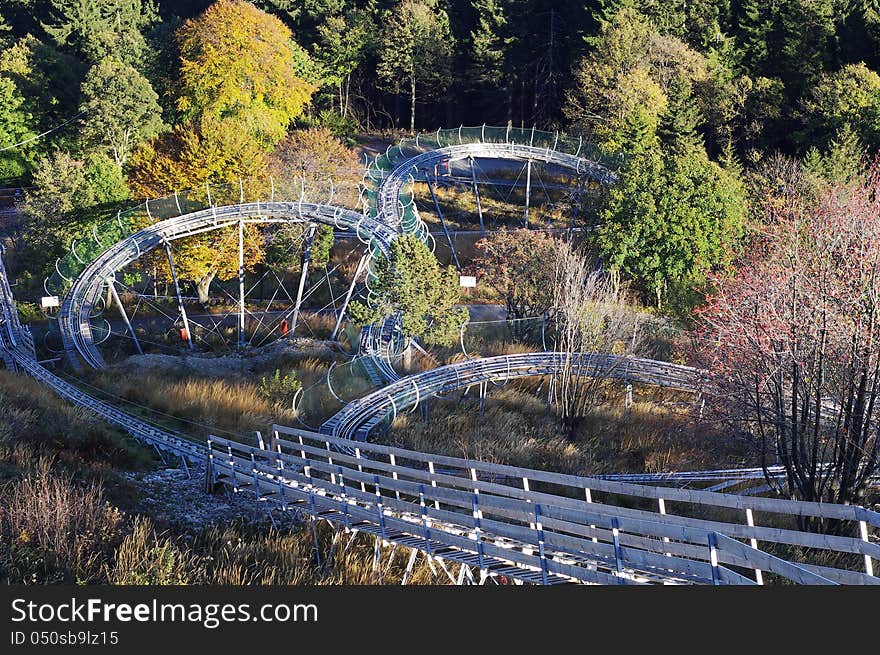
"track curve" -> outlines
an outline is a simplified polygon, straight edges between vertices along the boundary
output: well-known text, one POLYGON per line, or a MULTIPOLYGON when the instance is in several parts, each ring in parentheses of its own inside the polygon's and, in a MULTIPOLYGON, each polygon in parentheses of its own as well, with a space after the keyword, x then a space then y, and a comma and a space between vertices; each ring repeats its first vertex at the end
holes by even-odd
POLYGON ((43 368, 27 344, 29 333, 18 321, 13 297, 0 259, 0 355, 71 402, 88 409, 157 448, 193 462, 206 461, 208 482, 252 493, 263 507, 268 502, 333 524, 335 529, 375 536, 377 557, 382 543, 411 550, 405 581, 419 552, 456 582, 445 563, 460 563, 458 584, 466 578, 481 584, 494 577, 538 584, 569 582, 609 584, 633 583, 762 584, 764 571, 794 582, 813 584, 877 584, 872 559, 880 559, 880 546, 869 538, 868 527, 880 529, 880 514, 862 507, 721 494, 714 492, 651 487, 429 454, 337 438, 275 425, 270 448, 210 437, 206 446, 160 429, 87 394, 43 368), (860 526, 862 537, 843 537, 754 525, 753 512, 779 514, 782 520, 811 516, 851 522, 860 526), (818 548, 834 555, 863 556, 865 572, 779 558, 757 548, 757 542, 818 548), (717 512, 743 513, 747 521, 720 522, 717 512), (639 508, 649 500, 659 504, 659 511, 632 508, 633 501, 618 498, 629 495, 639 508), (686 508, 704 506, 712 513, 710 521, 686 508), (564 493, 552 493, 562 485, 564 493))
MULTIPOLYGON (((106 279, 147 251, 165 242, 232 225, 243 217, 255 222, 308 221, 354 230, 362 240, 374 245, 374 254, 388 256, 391 242, 401 234, 415 233, 427 243, 432 239, 415 206, 412 196, 404 191, 405 186, 439 162, 467 158, 547 162, 574 171, 577 176, 586 176, 600 184, 613 184, 617 177, 606 161, 613 159, 591 144, 555 133, 510 128, 495 128, 484 126, 476 128, 458 128, 405 139, 376 157, 367 167, 364 177, 364 214, 326 204, 295 202, 255 202, 208 208, 166 219, 104 248, 95 233, 94 240, 100 251, 72 281, 60 308, 58 322, 64 348, 74 366, 78 366, 77 354, 92 368, 104 368, 106 363, 96 345, 89 317, 106 279)), ((361 341, 363 352, 374 362, 369 372, 376 382, 391 382, 399 379, 391 362, 394 352, 394 338, 399 337, 396 318, 392 317, 381 324, 367 327, 361 341)), ((73 258, 83 264, 74 243, 70 246, 73 258)), ((372 271, 367 267, 367 280, 372 279, 372 271)))
POLYGON ((370 431, 383 421, 409 409, 413 410, 422 401, 434 396, 490 381, 495 382, 530 376, 559 375, 568 367, 572 367, 582 375, 602 377, 624 381, 649 384, 698 393, 704 372, 696 368, 653 360, 616 355, 592 353, 537 352, 506 355, 469 360, 440 367, 402 378, 370 394, 350 402, 321 426, 321 431, 340 438, 365 440, 370 431))
POLYGON ((387 257, 391 241, 397 235, 376 220, 357 212, 328 205, 296 202, 256 202, 207 209, 160 221, 116 243, 88 264, 74 281, 63 302, 58 316, 59 326, 65 349, 70 356, 79 355, 92 368, 104 368, 106 364, 94 341, 89 317, 107 279, 120 269, 138 259, 141 255, 166 242, 238 224, 240 219, 255 223, 310 222, 328 225, 339 229, 354 230, 362 240, 372 245, 374 251, 387 257))

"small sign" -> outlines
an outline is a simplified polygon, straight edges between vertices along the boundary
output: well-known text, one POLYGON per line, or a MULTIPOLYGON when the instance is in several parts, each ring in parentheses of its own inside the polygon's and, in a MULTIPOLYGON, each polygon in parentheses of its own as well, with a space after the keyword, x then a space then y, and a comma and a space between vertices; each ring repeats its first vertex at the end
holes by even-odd
POLYGON ((58 296, 47 296, 41 298, 41 307, 44 309, 52 308, 56 308, 60 307, 60 300, 58 296))
POLYGON ((472 288, 476 287, 477 283, 475 276, 460 276, 460 287, 472 288))

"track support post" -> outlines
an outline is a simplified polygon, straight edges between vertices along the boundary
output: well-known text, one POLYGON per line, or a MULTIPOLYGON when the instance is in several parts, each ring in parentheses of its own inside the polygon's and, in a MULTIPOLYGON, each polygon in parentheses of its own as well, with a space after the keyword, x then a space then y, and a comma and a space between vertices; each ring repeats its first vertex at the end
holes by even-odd
POLYGON ((481 235, 484 236, 486 232, 485 227, 479 189, 476 178, 474 157, 469 157, 468 162, 469 160, 472 181, 472 185, 477 207, 479 221, 480 225, 481 235))
POLYGON ((185 329, 187 343, 190 350, 194 349, 191 332, 187 315, 180 290, 179 282, 177 277, 170 245, 167 240, 164 240, 164 244, 174 285, 178 304, 178 309, 185 329))
POLYGON ((525 228, 529 228, 530 216, 529 217, 530 207, 531 181, 532 161, 530 158, 527 162, 527 174, 526 181, 525 200, 524 223, 525 228))
POLYGON ((315 224, 310 224, 308 230, 303 258, 302 269, 297 294, 294 311, 291 322, 290 329, 291 338, 295 335, 295 331, 300 312, 301 304, 309 269, 312 245, 317 227, 315 224))
POLYGON ((336 341, 340 330, 342 321, 352 296, 359 277, 366 267, 366 263, 370 253, 369 254, 369 246, 364 252, 357 265, 343 303, 338 312, 335 325, 330 337, 330 341, 336 341))
POLYGON ((143 355, 143 351, 133 327, 116 289, 114 278, 108 278, 106 283, 117 306, 127 329, 131 336, 138 354, 143 355))

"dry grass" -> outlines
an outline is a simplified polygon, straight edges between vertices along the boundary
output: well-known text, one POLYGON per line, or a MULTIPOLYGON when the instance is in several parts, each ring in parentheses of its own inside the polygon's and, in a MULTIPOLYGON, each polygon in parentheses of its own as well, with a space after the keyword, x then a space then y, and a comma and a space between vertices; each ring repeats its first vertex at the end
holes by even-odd
POLYGON ((212 430, 247 435, 257 430, 263 430, 274 421, 293 421, 296 415, 291 408, 271 401, 260 394, 258 376, 254 380, 234 379, 227 380, 191 375, 182 375, 166 371, 152 371, 137 375, 120 376, 118 371, 110 370, 96 373, 91 376, 89 382, 108 391, 118 397, 131 402, 122 406, 125 410, 142 416, 194 437, 206 437, 212 430))
POLYGON ((46 387, 31 379, 0 370, 0 478, 14 476, 31 469, 41 456, 51 456, 62 466, 88 476, 95 477, 112 468, 137 468, 153 460, 152 452, 121 431, 108 425, 86 410, 63 401, 46 387))
MULTIPOLYGON (((322 566, 318 566, 312 532, 308 525, 288 530, 267 529, 243 523, 209 527, 194 535, 174 535, 158 532, 149 516, 127 516, 106 501, 100 483, 79 484, 70 476, 53 471, 51 461, 44 458, 33 475, 6 484, 0 495, 0 583, 52 584, 59 583, 163 585, 176 584, 224 585, 375 584, 380 576, 372 567, 373 544, 365 535, 358 536, 347 549, 347 535, 333 547, 333 531, 323 523, 318 529, 322 566)), ((405 562, 399 556, 389 565, 390 548, 382 551, 383 568, 380 580, 384 583, 400 583, 405 562)), ((410 583, 431 583, 436 580, 423 560, 415 569, 410 583)))
MULTIPOLYGON (((88 383, 113 395, 107 399, 118 404, 125 410, 193 437, 204 438, 213 431, 221 436, 238 435, 249 440, 256 429, 265 433, 273 423, 299 425, 298 418, 312 426, 318 425, 343 406, 333 395, 327 385, 327 377, 331 362, 322 357, 284 354, 248 368, 246 372, 229 370, 218 368, 214 375, 201 375, 162 364, 142 372, 114 368, 89 374, 88 383), (277 369, 282 377, 293 374, 301 383, 304 390, 297 399, 296 408, 286 402, 274 402, 260 394, 260 382, 263 377, 271 377, 277 369)), ((375 388, 358 364, 350 364, 343 359, 338 362, 331 374, 331 383, 336 394, 348 400, 360 397, 375 388)))
MULTIPOLYGON (((95 482, 84 485, 76 485, 70 475, 53 474, 51 460, 42 457, 37 463, 34 472, 20 481, 8 483, 0 494, 0 534, 6 543, 7 556, 4 568, 14 568, 26 580, 28 576, 21 568, 22 560, 40 561, 39 553, 44 555, 43 570, 63 571, 67 581, 98 582, 103 561, 122 521, 122 514, 104 500, 101 485, 95 482)), ((36 572, 31 572, 31 580, 36 572)))
POLYGON ((553 410, 548 414, 546 402, 546 384, 538 397, 535 393, 538 382, 517 379, 498 389, 490 384, 483 416, 479 413, 476 386, 461 404, 457 398, 432 402, 428 422, 423 422, 415 415, 405 415, 396 419, 384 441, 417 450, 575 474, 684 470, 742 465, 749 461, 749 452, 744 444, 728 440, 692 419, 686 395, 660 391, 636 391, 633 405, 627 410, 623 405, 624 391, 619 385, 607 384, 604 397, 596 397, 593 409, 579 425, 574 440, 564 437, 553 410))
MULTIPOLYGON (((117 550, 115 560, 105 568, 107 581, 112 584, 287 585, 375 584, 380 578, 372 566, 373 546, 369 539, 359 535, 347 549, 348 535, 343 535, 335 547, 332 543, 334 532, 324 523, 318 527, 321 561, 319 567, 311 529, 307 526, 291 531, 271 530, 259 532, 244 524, 210 527, 187 544, 157 533, 148 519, 136 518, 132 528, 117 550)), ((403 574, 402 562, 399 557, 386 569, 390 549, 383 548, 382 583, 399 583, 403 574)), ((421 561, 409 579, 413 585, 435 582, 430 569, 421 561)))
MULTIPOLYGON (((435 191, 437 199, 449 229, 458 230, 469 230, 478 225, 478 212, 476 199, 471 188, 463 185, 436 186, 435 191)), ((499 187, 497 191, 489 191, 482 186, 480 199, 486 225, 522 225, 524 220, 525 190, 520 188, 510 190, 499 187)), ((534 224, 547 225, 553 227, 568 227, 568 213, 563 203, 548 204, 546 196, 538 190, 532 194, 530 201, 530 221, 534 224)), ((440 223, 427 184, 415 183, 414 189, 418 202, 419 213, 425 221, 439 227, 440 223)))

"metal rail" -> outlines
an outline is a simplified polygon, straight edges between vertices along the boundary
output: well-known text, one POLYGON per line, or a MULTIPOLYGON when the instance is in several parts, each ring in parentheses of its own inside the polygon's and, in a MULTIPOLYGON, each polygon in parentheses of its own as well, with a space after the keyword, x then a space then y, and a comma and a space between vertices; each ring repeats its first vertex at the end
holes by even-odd
POLYGON ((559 352, 539 352, 506 355, 462 361, 399 379, 376 391, 349 403, 320 427, 322 432, 338 437, 363 440, 373 428, 407 410, 414 411, 419 403, 438 395, 490 381, 495 382, 530 376, 558 375, 568 367, 582 375, 649 384, 698 393, 704 372, 695 368, 658 361, 624 356, 590 353, 569 355, 559 352))
POLYGON ((136 260, 145 253, 170 241, 214 230, 238 225, 240 219, 250 223, 312 222, 354 231, 360 239, 385 256, 389 253, 390 242, 396 235, 378 222, 360 213, 331 206, 296 202, 256 202, 220 207, 215 207, 164 220, 137 232, 111 246, 87 265, 73 283, 65 297, 57 317, 65 350, 74 362, 77 354, 92 368, 103 368, 107 365, 95 343, 90 321, 90 315, 101 294, 104 282, 116 272, 136 260))
MULTIPOLYGON (((811 503, 668 488, 560 474, 415 452, 275 426, 270 450, 211 437, 206 447, 155 427, 77 389, 37 363, 18 318, 4 269, 0 268, 0 350, 13 365, 72 401, 147 442, 190 461, 207 456, 211 481, 251 492, 286 509, 299 508, 314 518, 428 555, 429 562, 460 562, 459 581, 478 573, 481 582, 502 576, 526 582, 749 584, 762 581, 763 571, 797 583, 877 584, 872 559, 880 559, 880 548, 868 530, 880 528, 880 515, 860 507, 811 503), (758 549, 759 541, 780 550, 817 549, 862 560, 865 572, 786 559, 758 549), (833 536, 789 526, 805 518, 854 524, 858 536, 833 536), (671 503, 701 507, 699 517, 671 512, 671 503), (724 512, 744 513, 745 523, 731 522, 724 512), (755 513, 769 514, 768 526, 756 525, 755 513), (646 501, 657 501, 657 512, 638 508, 646 501)), ((244 203, 222 208, 213 208, 160 222, 117 243, 86 266, 65 300, 65 319, 77 353, 82 345, 90 356, 88 315, 105 279, 147 249, 169 240, 237 223, 246 215, 255 221, 288 220, 325 221, 304 214, 305 203, 244 203)), ((401 380, 367 397, 331 429, 337 435, 404 408, 413 407, 424 394, 436 394, 472 382, 559 372, 562 353, 527 354, 519 367, 510 362, 515 356, 475 360, 429 372, 422 381, 401 380)), ((699 371, 666 363, 598 355, 578 355, 577 365, 611 377, 694 390, 699 371)), ((403 217, 385 213, 388 222, 353 212, 347 227, 387 255, 387 246, 399 234, 409 230, 403 217)), ((383 360, 388 361, 396 321, 378 327, 374 342, 383 360)), ((337 224, 346 220, 335 207, 313 205, 315 211, 337 224)), ((525 146, 504 144, 507 153, 525 146)), ((396 188, 398 207, 403 181, 396 188)), ((551 148, 539 149, 550 159, 551 148)), ((742 471, 712 472, 741 475, 742 471)))
MULTIPOLYGON (((79 365, 77 354, 92 368, 102 368, 107 365, 96 345, 89 316, 107 279, 146 252, 169 241, 237 224, 241 218, 257 222, 316 222, 342 229, 353 229, 356 235, 384 256, 388 256, 391 242, 400 234, 414 232, 427 242, 433 239, 427 227, 419 217, 412 198, 406 198, 402 188, 412 179, 412 172, 426 171, 440 161, 471 158, 548 162, 569 169, 603 184, 612 184, 617 177, 606 165, 580 155, 584 144, 556 135, 482 126, 482 128, 459 128, 456 132, 458 143, 443 145, 440 130, 434 142, 428 139, 403 142, 375 159, 374 166, 388 166, 387 176, 383 171, 374 193, 366 193, 365 214, 332 206, 302 202, 258 202, 208 208, 167 219, 112 244, 88 264, 72 282, 59 311, 58 322, 64 348, 75 368, 79 365), (556 149, 558 144, 578 145, 574 154, 556 149), (486 140, 488 135, 504 133, 504 142, 486 140), (548 144, 544 147, 535 146, 536 134, 548 144), (408 220, 400 211, 407 207, 414 215, 408 220)), ((380 383, 400 379, 393 367, 395 322, 367 327, 361 341, 366 355, 373 361, 366 364, 368 375, 380 383)), ((368 281, 373 274, 367 261, 368 281)), ((103 247, 95 234, 96 245, 103 247)))

